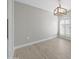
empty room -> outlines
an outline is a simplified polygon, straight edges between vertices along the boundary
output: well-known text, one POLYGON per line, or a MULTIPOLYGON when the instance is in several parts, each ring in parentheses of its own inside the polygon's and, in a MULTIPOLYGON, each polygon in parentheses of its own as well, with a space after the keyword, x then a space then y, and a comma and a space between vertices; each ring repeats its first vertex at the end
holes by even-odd
POLYGON ((71 59, 71 1, 69 0, 14 0, 14 50, 13 59, 71 59))

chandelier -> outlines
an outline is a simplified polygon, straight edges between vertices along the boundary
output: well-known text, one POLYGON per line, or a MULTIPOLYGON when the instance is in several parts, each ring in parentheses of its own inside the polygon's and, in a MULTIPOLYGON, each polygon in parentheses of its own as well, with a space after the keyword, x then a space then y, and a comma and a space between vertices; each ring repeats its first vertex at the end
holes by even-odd
POLYGON ((54 11, 54 15, 58 16, 62 16, 67 14, 67 9, 61 7, 60 0, 58 0, 59 5, 54 11))

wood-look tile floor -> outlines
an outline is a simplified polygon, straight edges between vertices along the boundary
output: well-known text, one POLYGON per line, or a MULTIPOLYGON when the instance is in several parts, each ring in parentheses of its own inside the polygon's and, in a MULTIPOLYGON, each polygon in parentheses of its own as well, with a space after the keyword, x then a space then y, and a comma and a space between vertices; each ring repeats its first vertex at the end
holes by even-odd
POLYGON ((57 38, 56 39, 52 39, 41 43, 35 44, 31 46, 25 47, 15 50, 14 56, 17 57, 19 57, 19 59, 71 59, 71 41, 57 38))

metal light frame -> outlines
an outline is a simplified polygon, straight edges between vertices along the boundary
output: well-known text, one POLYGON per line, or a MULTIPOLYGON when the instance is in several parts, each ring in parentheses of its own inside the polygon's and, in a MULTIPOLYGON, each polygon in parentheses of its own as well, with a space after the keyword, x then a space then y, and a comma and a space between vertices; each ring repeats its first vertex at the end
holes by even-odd
POLYGON ((61 7, 60 0, 58 0, 59 4, 59 6, 55 9, 54 10, 54 15, 58 16, 62 16, 67 14, 67 9, 61 7))
POLYGON ((57 37, 60 38, 60 20, 61 20, 60 16, 63 16, 67 14, 67 9, 61 7, 60 0, 58 0, 58 2, 59 6, 55 9, 54 10, 54 15, 57 16, 58 16, 58 26, 57 37))

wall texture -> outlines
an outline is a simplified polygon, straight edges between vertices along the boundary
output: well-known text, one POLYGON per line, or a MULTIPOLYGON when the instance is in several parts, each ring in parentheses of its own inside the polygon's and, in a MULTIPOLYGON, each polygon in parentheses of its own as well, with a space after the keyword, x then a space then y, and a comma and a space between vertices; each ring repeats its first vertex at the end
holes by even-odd
POLYGON ((46 11, 38 8, 23 4, 16 2, 14 4, 14 45, 17 46, 25 44, 36 41, 48 38, 48 37, 52 37, 52 36, 57 34, 57 17, 52 14, 54 13, 46 11))

